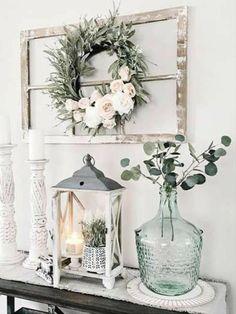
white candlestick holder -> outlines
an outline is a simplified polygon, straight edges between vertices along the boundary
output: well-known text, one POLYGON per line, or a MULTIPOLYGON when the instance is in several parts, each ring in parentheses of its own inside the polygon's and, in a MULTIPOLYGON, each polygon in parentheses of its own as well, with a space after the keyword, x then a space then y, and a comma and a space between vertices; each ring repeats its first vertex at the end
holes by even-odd
POLYGON ((15 145, 10 144, 8 145, 0 145, 0 265, 13 264, 19 263, 23 259, 23 255, 18 252, 16 242, 16 225, 14 217, 15 212, 14 205, 14 181, 12 169, 12 160, 11 162, 12 151, 15 145))
POLYGON ((38 259, 40 255, 46 256, 48 255, 47 240, 48 236, 47 223, 46 210, 47 200, 44 174, 45 166, 48 160, 45 159, 41 160, 29 160, 28 163, 30 164, 31 172, 31 195, 30 199, 31 205, 31 224, 30 243, 30 247, 29 254, 28 258, 24 261, 23 266, 30 269, 36 269, 39 263, 38 259))

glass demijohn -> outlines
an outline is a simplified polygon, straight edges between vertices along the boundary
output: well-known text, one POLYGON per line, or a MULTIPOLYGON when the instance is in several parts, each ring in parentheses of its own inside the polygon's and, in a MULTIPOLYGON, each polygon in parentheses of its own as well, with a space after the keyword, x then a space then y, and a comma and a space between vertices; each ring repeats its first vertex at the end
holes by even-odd
POLYGON ((136 242, 141 279, 144 285, 155 293, 172 296, 185 294, 196 286, 198 280, 202 245, 202 232, 193 225, 182 218, 179 213, 177 203, 177 194, 176 189, 172 188, 165 189, 163 186, 160 191, 160 204, 157 216, 136 230, 136 242))

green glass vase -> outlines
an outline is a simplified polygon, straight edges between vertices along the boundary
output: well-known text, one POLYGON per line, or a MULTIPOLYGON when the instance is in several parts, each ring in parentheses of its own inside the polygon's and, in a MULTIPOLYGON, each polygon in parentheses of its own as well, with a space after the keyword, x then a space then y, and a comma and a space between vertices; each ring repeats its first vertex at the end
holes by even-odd
POLYGON ((198 280, 200 264, 202 243, 202 232, 192 224, 181 217, 178 210, 177 201, 177 192, 175 188, 166 187, 162 187, 160 191, 160 204, 158 214, 151 220, 144 224, 135 231, 136 235, 136 242, 141 280, 146 287, 154 292, 162 295, 175 296, 184 294, 193 289, 196 285, 198 280))

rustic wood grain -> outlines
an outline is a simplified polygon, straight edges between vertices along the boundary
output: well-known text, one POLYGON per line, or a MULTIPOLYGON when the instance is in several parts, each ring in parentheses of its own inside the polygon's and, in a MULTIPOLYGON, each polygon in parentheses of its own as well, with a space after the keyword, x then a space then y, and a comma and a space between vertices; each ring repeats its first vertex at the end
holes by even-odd
MULTIPOLYGON (((169 74, 165 75, 162 75, 148 76, 140 80, 143 82, 159 81, 168 80, 176 80, 177 78, 177 74, 169 74)), ((80 83, 81 87, 98 86, 105 84, 108 84, 112 82, 112 80, 100 80, 98 81, 85 81, 80 83)), ((50 84, 46 84, 42 85, 29 85, 27 90, 29 91, 32 90, 43 90, 50 89, 50 84)))
POLYGON ((29 74, 29 47, 28 32, 26 31, 22 31, 21 34, 21 91, 22 111, 22 129, 27 131, 30 127, 30 100, 28 87, 30 83, 29 74))

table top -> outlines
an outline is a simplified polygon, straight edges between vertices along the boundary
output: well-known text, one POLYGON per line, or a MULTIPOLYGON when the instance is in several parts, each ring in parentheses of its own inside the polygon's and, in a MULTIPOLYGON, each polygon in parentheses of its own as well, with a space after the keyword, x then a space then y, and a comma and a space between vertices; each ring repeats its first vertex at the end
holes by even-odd
POLYGON ((212 314, 226 314, 226 304, 225 300, 226 292, 226 285, 222 283, 210 282, 216 293, 215 299, 208 304, 179 311, 171 311, 148 306, 132 298, 127 292, 127 283, 140 274, 137 270, 127 269, 128 276, 127 280, 117 279, 114 289, 110 290, 105 289, 100 281, 96 281, 86 278, 79 279, 63 278, 62 279, 59 289, 53 288, 46 282, 37 276, 34 271, 24 268, 20 265, 12 265, 10 266, 1 266, 0 271, 0 294, 12 296, 41 303, 56 305, 67 308, 86 311, 92 313, 100 313, 104 314, 108 313, 117 314, 133 313, 138 314, 166 314, 183 313, 212 314))
POLYGON ((128 302, 111 299, 79 293, 67 291, 45 286, 41 286, 20 282, 0 279, 0 293, 6 295, 42 303, 55 305, 70 309, 83 310, 89 312, 107 314, 105 313, 120 314, 128 313, 143 314, 143 313, 150 314, 170 314, 179 313, 186 314, 186 312, 167 311, 167 310, 158 309, 128 302))

